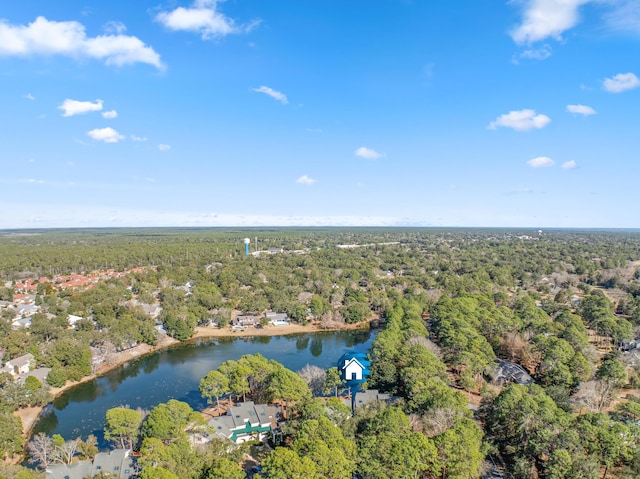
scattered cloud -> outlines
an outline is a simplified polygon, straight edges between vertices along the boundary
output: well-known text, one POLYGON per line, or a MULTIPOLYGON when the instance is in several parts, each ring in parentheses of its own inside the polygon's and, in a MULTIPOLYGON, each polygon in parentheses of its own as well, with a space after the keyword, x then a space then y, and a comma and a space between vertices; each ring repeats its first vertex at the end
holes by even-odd
POLYGON ((90 58, 104 60, 107 65, 123 66, 127 64, 142 63, 150 64, 160 69, 164 67, 157 52, 136 37, 122 34, 108 34, 91 37, 87 36, 84 25, 76 21, 50 21, 41 16, 27 25, 12 25, 0 19, 0 56, 14 56, 27 57, 35 55, 42 55, 46 56, 59 55, 75 58, 90 58))
POLYGON ((522 19, 521 23, 509 33, 516 44, 531 44, 549 38, 562 40, 562 33, 574 27, 580 21, 579 11, 580 7, 594 0, 526 0, 517 3, 523 4, 522 19))
POLYGON ((134 135, 131 135, 131 140, 135 142, 146 142, 148 139, 145 137, 138 136, 134 135))
POLYGON ((552 50, 550 46, 546 44, 539 48, 527 49, 520 53, 519 57, 526 59, 542 61, 548 58, 552 55, 552 50))
POLYGON ((87 134, 88 136, 97 141, 101 141, 107 143, 116 143, 126 138, 111 127, 106 127, 106 128, 90 130, 87 134))
POLYGON ((566 109, 567 109, 568 112, 575 114, 586 116, 595 115, 597 112, 591 107, 579 104, 577 105, 567 105, 566 109))
POLYGON ((303 175, 296 180, 296 183, 301 184, 308 185, 312 185, 318 182, 316 181, 318 180, 313 179, 306 175, 303 175))
POLYGON ((87 101, 80 101, 69 99, 65 99, 62 104, 58 106, 58 109, 63 111, 63 117, 68 117, 76 115, 83 114, 94 111, 98 111, 102 110, 103 106, 103 101, 98 98, 95 102, 87 101))
POLYGON ((104 25, 103 30, 108 33, 111 34, 120 34, 124 33, 127 29, 127 28, 122 22, 114 21, 109 21, 104 25))
POLYGON ((163 152, 168 151, 171 149, 171 146, 167 144, 159 144, 158 146, 158 150, 163 152))
POLYGON ((381 158, 385 156, 383 153, 379 153, 376 151, 372 149, 363 146, 361 147, 360 147, 354 152, 356 156, 367 159, 374 160, 381 158))
POLYGON ((226 16, 220 12, 218 6, 219 0, 196 0, 190 8, 179 7, 171 11, 163 11, 156 15, 155 19, 169 29, 175 31, 187 31, 199 33, 203 40, 219 37, 223 37, 230 34, 247 33, 257 26, 261 20, 255 20, 245 25, 237 25, 234 20, 226 16))
POLYGON ((45 184, 45 181, 46 180, 29 178, 29 179, 20 180, 21 183, 34 184, 45 184))
POLYGON ((606 23, 609 28, 616 31, 629 32, 636 34, 640 31, 640 3, 636 0, 616 0, 610 4, 613 6, 612 11, 605 14, 604 18, 606 23))
POLYGON ((537 114, 533 109, 522 109, 524 110, 511 111, 507 114, 500 115, 497 119, 489 124, 489 129, 495 129, 498 127, 504 127, 511 128, 515 130, 524 131, 532 129, 539 129, 544 127, 550 123, 551 119, 547 116, 543 114, 537 114))
POLYGON ((118 117, 118 114, 116 110, 109 110, 111 111, 106 111, 102 113, 102 117, 106 119, 114 119, 118 117))
POLYGON ((31 93, 27 93, 22 97, 28 100, 34 101, 36 98, 31 93))
POLYGON ((574 169, 577 167, 577 163, 573 160, 569 161, 568 161, 562 164, 562 168, 566 170, 574 169))
POLYGON ((266 86, 261 86, 258 88, 253 88, 252 91, 257 92, 263 93, 279 101, 284 104, 288 104, 288 100, 286 96, 282 93, 271 88, 266 86))
POLYGON ((534 168, 538 168, 549 167, 553 166, 555 163, 551 158, 542 156, 544 157, 537 157, 532 159, 528 161, 527 162, 528 165, 534 168))
POLYGON ((607 91, 613 93, 618 93, 633 89, 640 87, 640 79, 634 73, 628 72, 630 73, 620 73, 610 78, 605 79, 603 83, 603 88, 607 91))

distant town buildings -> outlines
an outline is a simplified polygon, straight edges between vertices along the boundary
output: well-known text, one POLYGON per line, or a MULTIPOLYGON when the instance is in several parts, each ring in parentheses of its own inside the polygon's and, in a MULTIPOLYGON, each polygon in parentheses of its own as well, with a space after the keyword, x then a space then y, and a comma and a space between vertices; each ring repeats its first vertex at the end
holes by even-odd
MULTIPOLYGON (((13 301, 0 301, 0 311, 5 309, 13 312, 12 329, 30 328, 31 324, 31 317, 42 310, 36 302, 36 295, 40 293, 39 286, 44 285, 51 290, 60 291, 69 289, 81 291, 93 288, 99 281, 114 278, 120 278, 132 273, 143 271, 146 268, 135 268, 119 272, 112 269, 84 274, 78 274, 62 275, 51 278, 41 277, 37 279, 31 278, 14 282, 6 282, 4 287, 13 289, 13 301)), ((148 312, 152 318, 156 319, 160 309, 159 305, 146 305, 150 308, 148 312)), ((83 318, 69 314, 68 319, 71 327, 75 327, 76 322, 83 318)))

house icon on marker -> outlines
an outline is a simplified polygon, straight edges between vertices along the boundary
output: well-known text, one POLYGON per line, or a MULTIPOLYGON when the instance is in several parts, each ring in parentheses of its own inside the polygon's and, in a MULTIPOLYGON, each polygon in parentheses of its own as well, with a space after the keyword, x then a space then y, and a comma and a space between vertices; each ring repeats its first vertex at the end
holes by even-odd
POLYGON ((348 387, 359 385, 365 382, 370 373, 369 369, 370 363, 367 359, 365 354, 352 351, 343 355, 338 362, 338 368, 341 374, 342 380, 346 382, 348 387))
POLYGON ((342 367, 342 377, 347 381, 363 381, 363 374, 366 368, 355 358, 351 358, 350 360, 346 361, 342 367))

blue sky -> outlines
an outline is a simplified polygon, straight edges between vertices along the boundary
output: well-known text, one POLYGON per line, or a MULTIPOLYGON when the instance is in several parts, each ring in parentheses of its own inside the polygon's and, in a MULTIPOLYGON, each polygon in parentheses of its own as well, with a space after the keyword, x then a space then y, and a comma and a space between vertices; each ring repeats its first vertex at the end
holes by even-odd
POLYGON ((266 0, 74 1, 21 0, 0 6, 0 228, 119 226, 362 225, 569 227, 640 227, 637 210, 640 86, 640 2, 631 0, 487 0, 434 2, 423 0, 266 0))

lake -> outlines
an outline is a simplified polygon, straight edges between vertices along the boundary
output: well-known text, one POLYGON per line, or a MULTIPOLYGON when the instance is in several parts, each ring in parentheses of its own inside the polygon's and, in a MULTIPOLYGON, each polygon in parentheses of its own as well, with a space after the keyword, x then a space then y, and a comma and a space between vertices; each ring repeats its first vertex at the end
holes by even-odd
POLYGON ((158 404, 174 399, 189 403, 196 411, 206 408, 206 402, 200 395, 198 387, 201 378, 227 360, 238 360, 242 355, 260 353, 268 359, 274 359, 293 371, 298 371, 307 364, 315 365, 325 369, 336 365, 340 357, 347 351, 367 352, 375 335, 373 331, 354 331, 322 332, 286 336, 202 339, 162 350, 129 362, 92 381, 78 385, 57 398, 47 408, 34 429, 34 434, 42 432, 48 435, 59 434, 68 440, 78 437, 85 439, 91 433, 99 439, 99 448, 107 448, 102 435, 106 411, 111 408, 126 405, 134 409, 138 408, 151 409, 158 404))

